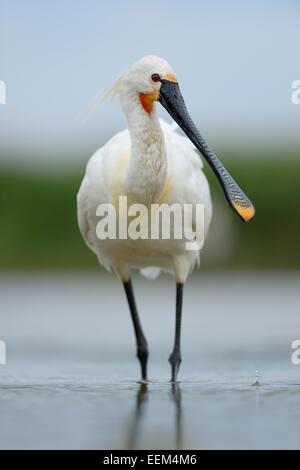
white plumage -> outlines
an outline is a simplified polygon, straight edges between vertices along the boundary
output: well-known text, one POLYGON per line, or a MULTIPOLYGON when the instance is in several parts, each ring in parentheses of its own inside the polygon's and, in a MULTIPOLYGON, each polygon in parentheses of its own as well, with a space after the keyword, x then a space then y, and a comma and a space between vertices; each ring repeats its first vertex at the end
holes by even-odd
MULTIPOLYGON (((141 268, 141 273, 150 278, 156 277, 161 269, 175 274, 177 281, 184 282, 187 276, 199 260, 200 251, 186 251, 184 240, 98 240, 96 233, 96 225, 100 218, 95 215, 98 205, 104 203, 116 203, 118 194, 127 195, 130 203, 157 203, 204 204, 205 214, 205 226, 203 230, 207 233, 212 213, 212 207, 208 183, 202 169, 202 162, 198 153, 187 138, 177 133, 174 125, 170 125, 153 115, 150 119, 154 122, 157 132, 161 129, 165 148, 161 155, 153 155, 153 159, 145 162, 144 155, 138 155, 138 166, 143 165, 143 172, 136 171, 134 179, 129 179, 128 175, 130 166, 132 142, 130 133, 127 129, 118 133, 93 155, 88 163, 85 176, 82 182, 78 195, 78 220, 81 233, 86 243, 97 256, 99 261, 106 269, 114 271, 123 280, 128 279, 130 268, 141 268), (162 170, 161 166, 154 168, 157 160, 165 159, 166 172, 162 170), (151 188, 149 195, 145 198, 145 187, 151 188)), ((141 146, 148 144, 144 141, 141 146)))
POLYGON ((174 76, 174 72, 167 62, 155 56, 148 56, 134 64, 128 71, 123 74, 113 86, 119 95, 128 126, 126 130, 119 132, 92 156, 87 165, 86 172, 78 194, 78 220, 81 233, 88 246, 96 255, 99 261, 106 269, 111 270, 124 282, 130 277, 130 268, 137 268, 148 277, 154 277, 162 270, 173 273, 177 281, 183 283, 199 259, 199 251, 186 251, 184 240, 98 240, 96 233, 96 226, 99 220, 96 214, 97 207, 103 203, 117 204, 119 195, 126 195, 130 204, 139 203, 147 205, 154 203, 204 204, 205 216, 205 227, 200 227, 206 234, 211 220, 212 208, 209 187, 202 168, 202 160, 190 140, 176 132, 175 126, 158 119, 154 108, 149 112, 145 111, 138 96, 141 93, 152 93, 154 84, 149 82, 149 78, 154 72, 163 76, 174 76))

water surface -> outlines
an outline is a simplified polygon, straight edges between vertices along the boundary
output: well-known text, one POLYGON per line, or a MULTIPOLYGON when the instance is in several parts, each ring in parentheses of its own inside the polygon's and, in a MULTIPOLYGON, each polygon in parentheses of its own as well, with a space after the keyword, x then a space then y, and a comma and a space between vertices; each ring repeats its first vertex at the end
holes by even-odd
POLYGON ((300 338, 299 273, 243 273, 193 276, 186 287, 184 303, 182 345, 183 362, 180 372, 180 383, 174 388, 168 381, 170 372, 167 360, 173 343, 175 290, 170 278, 162 278, 154 282, 135 279, 136 294, 141 316, 150 347, 149 384, 138 384, 139 370, 135 357, 133 332, 122 289, 118 282, 108 275, 59 274, 2 276, 0 292, 0 338, 7 344, 7 366, 0 366, 0 449, 42 449, 189 448, 197 449, 234 448, 300 448, 300 367, 291 363, 291 342, 300 338), (253 386, 257 369, 261 386, 253 386))

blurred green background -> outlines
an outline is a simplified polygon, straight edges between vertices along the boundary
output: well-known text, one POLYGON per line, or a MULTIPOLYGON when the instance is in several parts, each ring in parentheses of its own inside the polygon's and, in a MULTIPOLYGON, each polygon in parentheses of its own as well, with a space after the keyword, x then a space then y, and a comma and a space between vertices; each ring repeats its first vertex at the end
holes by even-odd
MULTIPOLYGON (((239 220, 228 206, 211 170, 205 165, 207 175, 210 181, 215 210, 211 230, 211 235, 204 250, 202 267, 206 269, 215 268, 275 268, 279 269, 296 268, 300 266, 299 236, 300 232, 299 210, 300 192, 299 176, 300 170, 299 150, 274 150, 272 157, 263 150, 259 150, 241 159, 233 151, 218 149, 218 153, 232 174, 255 204, 257 211, 255 219, 246 224, 239 220)), ((1 268, 10 269, 70 269, 99 268, 95 256, 87 249, 82 240, 77 226, 76 213, 76 196, 84 171, 84 166, 77 165, 76 169, 68 167, 60 168, 60 172, 27 172, 15 169, 2 171, 0 178, 1 217, 0 241, 1 257, 1 268)))

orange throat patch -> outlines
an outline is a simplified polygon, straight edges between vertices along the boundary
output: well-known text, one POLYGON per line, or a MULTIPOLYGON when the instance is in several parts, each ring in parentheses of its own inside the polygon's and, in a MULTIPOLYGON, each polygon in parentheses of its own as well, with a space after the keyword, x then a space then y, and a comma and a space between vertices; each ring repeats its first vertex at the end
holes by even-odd
POLYGON ((158 91, 155 91, 151 93, 140 93, 139 95, 139 99, 142 106, 145 111, 145 112, 150 113, 152 112, 153 106, 155 101, 157 101, 159 93, 158 91))

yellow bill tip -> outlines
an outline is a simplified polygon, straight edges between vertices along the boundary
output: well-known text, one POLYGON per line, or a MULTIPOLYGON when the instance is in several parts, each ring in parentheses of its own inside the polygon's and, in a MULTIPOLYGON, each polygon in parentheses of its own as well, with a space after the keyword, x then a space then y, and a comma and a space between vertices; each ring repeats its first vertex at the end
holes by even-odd
POLYGON ((238 204, 234 204, 234 207, 236 211, 242 219, 246 222, 250 221, 254 216, 255 214, 255 209, 253 205, 247 206, 242 206, 238 204))

